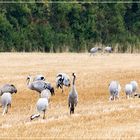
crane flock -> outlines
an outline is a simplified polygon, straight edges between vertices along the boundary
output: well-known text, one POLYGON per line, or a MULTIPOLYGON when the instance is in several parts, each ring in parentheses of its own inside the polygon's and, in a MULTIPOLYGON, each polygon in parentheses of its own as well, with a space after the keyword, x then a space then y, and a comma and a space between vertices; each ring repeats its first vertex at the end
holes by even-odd
MULTIPOLYGON (((32 120, 41 116, 41 112, 43 112, 43 119, 47 118, 46 117, 46 112, 48 108, 51 101, 51 96, 55 95, 54 88, 46 79, 43 75, 36 75, 33 79, 31 76, 27 76, 27 86, 30 90, 34 90, 35 91, 39 94, 39 98, 37 99, 36 106, 36 111, 38 112, 30 116, 30 120, 32 120)), ((78 93, 76 89, 76 78, 77 78, 75 73, 72 73, 72 78, 73 76, 72 83, 71 82, 70 77, 65 73, 58 73, 56 77, 56 89, 60 88, 62 91, 63 94, 64 90, 64 86, 66 87, 70 87, 71 85, 71 89, 68 95, 68 106, 70 111, 70 115, 73 114, 74 114, 75 110, 76 105, 77 107, 78 101, 78 93)), ((0 89, 1 103, 2 111, 3 109, 2 115, 6 115, 4 114, 8 112, 9 107, 11 107, 12 99, 12 95, 13 93, 17 93, 17 88, 12 84, 4 84, 0 89)), ((119 99, 119 95, 121 91, 121 86, 119 82, 115 80, 111 81, 108 88, 109 90, 110 98, 109 96, 109 101, 111 101, 119 99)), ((127 100, 128 99, 132 97, 136 97, 136 96, 140 97, 138 93, 138 83, 135 81, 130 81, 130 83, 127 83, 124 88, 124 91, 126 95, 127 100)))

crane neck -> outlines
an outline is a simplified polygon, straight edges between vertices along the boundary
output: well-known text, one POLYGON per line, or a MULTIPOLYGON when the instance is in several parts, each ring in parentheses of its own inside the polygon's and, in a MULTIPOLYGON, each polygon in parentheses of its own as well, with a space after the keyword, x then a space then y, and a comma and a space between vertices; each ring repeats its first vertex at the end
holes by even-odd
POLYGON ((72 92, 73 94, 75 90, 76 91, 75 85, 75 81, 76 77, 74 75, 73 79, 72 88, 72 92))
POLYGON ((74 75, 73 80, 73 86, 75 86, 75 81, 76 77, 74 75))

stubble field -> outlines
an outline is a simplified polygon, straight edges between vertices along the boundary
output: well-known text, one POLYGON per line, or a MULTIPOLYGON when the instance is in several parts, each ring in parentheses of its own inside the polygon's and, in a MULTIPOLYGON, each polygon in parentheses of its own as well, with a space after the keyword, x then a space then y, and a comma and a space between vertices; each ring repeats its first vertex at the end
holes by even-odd
MULTIPOLYGON (((130 138, 140 139, 140 99, 136 98, 127 100, 124 93, 124 85, 132 80, 136 80, 140 85, 140 55, 136 54, 98 54, 95 56, 89 56, 89 54, 64 53, 60 54, 34 53, 0 53, 0 87, 6 83, 12 83, 18 88, 18 92, 12 96, 12 106, 8 113, 4 116, 0 115, 0 138, 5 138, 18 139, 22 138, 27 139, 44 138, 55 139, 90 139, 97 138, 101 139, 116 138, 130 138), (30 116, 36 112, 35 104, 39 97, 38 93, 27 88, 26 78, 29 74, 33 76, 37 74, 43 74, 50 83, 55 87, 55 78, 58 72, 66 72, 72 78, 71 74, 73 72, 77 73, 76 86, 79 96, 79 101, 75 111, 75 114, 70 116, 67 101, 68 94, 71 88, 65 88, 63 95, 60 90, 55 89, 55 96, 52 97, 50 106, 46 114, 46 119, 44 120, 41 118, 30 121, 30 116), (113 102, 108 101, 109 96, 108 89, 108 85, 111 80, 118 80, 122 87, 122 91, 120 95, 120 100, 113 102)), ((0 108, 0 114, 2 114, 2 108, 0 108)))

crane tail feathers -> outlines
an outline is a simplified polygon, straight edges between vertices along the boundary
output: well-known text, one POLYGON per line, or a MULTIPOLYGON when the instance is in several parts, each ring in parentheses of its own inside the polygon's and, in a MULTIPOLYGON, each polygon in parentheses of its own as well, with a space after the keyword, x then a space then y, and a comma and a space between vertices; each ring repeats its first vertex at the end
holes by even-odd
POLYGON ((71 104, 70 110, 70 114, 74 114, 74 104, 71 104))

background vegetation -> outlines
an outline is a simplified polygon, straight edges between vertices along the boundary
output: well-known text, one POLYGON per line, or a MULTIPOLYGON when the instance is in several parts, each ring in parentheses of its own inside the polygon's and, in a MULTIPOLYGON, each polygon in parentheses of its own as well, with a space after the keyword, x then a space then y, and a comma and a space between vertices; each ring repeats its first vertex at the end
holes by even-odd
POLYGON ((107 45, 113 46, 117 52, 138 52, 140 49, 140 3, 135 2, 135 0, 129 0, 131 3, 121 3, 117 2, 111 3, 85 3, 81 0, 75 0, 76 3, 66 3, 67 0, 63 3, 52 3, 52 1, 42 1, 42 3, 38 3, 34 0, 32 0, 32 3, 21 3, 17 0, 12 3, 0 3, 0 51, 17 51, 22 52, 24 51, 29 52, 34 51, 49 52, 53 52, 74 51, 79 52, 88 51, 92 46, 99 45, 103 47, 107 45))

